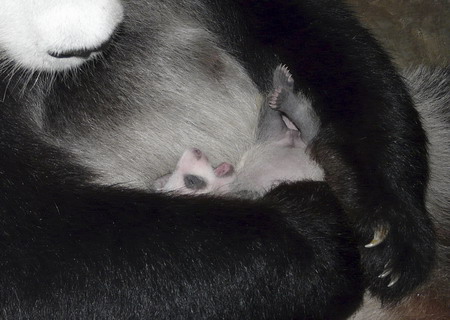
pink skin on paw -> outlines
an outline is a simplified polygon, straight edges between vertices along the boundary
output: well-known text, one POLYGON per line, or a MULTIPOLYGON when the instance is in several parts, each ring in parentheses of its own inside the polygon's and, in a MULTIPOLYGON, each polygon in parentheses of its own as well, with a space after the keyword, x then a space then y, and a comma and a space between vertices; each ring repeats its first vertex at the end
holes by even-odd
POLYGON ((278 97, 282 90, 281 88, 276 88, 271 96, 269 103, 269 106, 273 109, 278 109, 279 107, 279 106, 277 102, 278 97))

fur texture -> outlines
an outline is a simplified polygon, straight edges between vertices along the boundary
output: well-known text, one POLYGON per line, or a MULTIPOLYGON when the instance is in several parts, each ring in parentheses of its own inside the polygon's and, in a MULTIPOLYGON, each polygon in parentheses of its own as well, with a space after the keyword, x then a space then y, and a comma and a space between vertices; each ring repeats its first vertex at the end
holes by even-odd
POLYGON ((449 237, 450 233, 450 194, 449 190, 450 180, 450 69, 440 69, 418 68, 406 71, 404 75, 412 93, 413 97, 427 133, 429 142, 428 147, 430 167, 430 180, 427 192, 427 207, 434 219, 438 237, 437 256, 437 265, 434 269, 429 280, 399 304, 391 307, 381 305, 377 300, 367 294, 363 308, 351 319, 396 320, 404 319, 433 320, 442 320, 450 318, 450 263, 449 259, 450 247, 449 237))
MULTIPOLYGON (((126 1, 122 1, 124 20, 105 29, 111 43, 102 59, 80 58, 82 65, 66 75, 52 71, 75 67, 69 60, 45 56, 50 65, 36 63, 29 69, 11 52, 9 43, 0 37, 1 70, 0 191, 0 302, 4 318, 145 318, 338 319, 348 317, 360 304, 363 284, 382 301, 398 301, 424 281, 434 265, 434 230, 425 205, 428 172, 425 134, 407 89, 385 53, 340 1, 231 1, 126 1), (175 197, 148 192, 155 178, 171 171, 183 149, 196 146, 219 159, 234 161, 254 142, 261 93, 269 88, 271 75, 279 60, 288 64, 301 92, 306 95, 319 115, 322 124, 311 152, 324 170, 326 182, 304 182, 279 186, 259 201, 232 200, 215 197, 175 197), (377 248, 364 248, 379 227, 389 227, 388 238, 377 248), (361 279, 359 259, 353 239, 357 239, 365 281, 361 279), (390 278, 379 279, 386 266, 393 270, 390 278), (344 212, 349 216, 354 233, 349 230, 344 212), (398 280, 394 287, 387 287, 394 277, 398 280)), ((23 18, 23 5, 0 23, 0 34, 6 34, 17 16, 23 18)), ((63 52, 81 52, 75 36, 70 33, 63 52)), ((120 20, 118 1, 104 1, 107 12, 120 20)), ((85 49, 102 48, 103 38, 85 49)), ((95 1, 83 0, 83 5, 96 6, 95 1)), ((2 0, 14 9, 12 0, 2 0)))

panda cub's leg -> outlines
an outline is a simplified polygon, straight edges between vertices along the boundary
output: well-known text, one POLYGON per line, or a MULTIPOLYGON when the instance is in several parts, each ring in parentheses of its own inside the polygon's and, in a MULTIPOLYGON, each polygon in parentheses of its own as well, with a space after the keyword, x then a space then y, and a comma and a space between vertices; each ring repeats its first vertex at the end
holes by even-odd
MULTIPOLYGON (((257 141, 262 143, 272 141, 276 141, 281 139, 286 136, 286 133, 289 129, 284 121, 281 113, 268 107, 264 105, 261 111, 258 127, 257 141)), ((270 101, 265 103, 268 104, 270 101)))
POLYGON ((311 104, 304 95, 294 93, 294 81, 291 74, 285 65, 279 65, 274 72, 273 81, 273 91, 269 98, 269 106, 273 109, 286 115, 288 119, 294 123, 301 133, 302 139, 306 144, 310 143, 312 139, 316 136, 320 126, 320 121, 314 110, 312 109, 311 104))

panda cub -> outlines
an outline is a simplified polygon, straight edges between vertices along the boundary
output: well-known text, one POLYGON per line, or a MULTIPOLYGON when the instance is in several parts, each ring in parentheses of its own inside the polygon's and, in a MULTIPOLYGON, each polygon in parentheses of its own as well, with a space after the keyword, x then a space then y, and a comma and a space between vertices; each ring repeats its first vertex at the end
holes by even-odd
POLYGON ((286 181, 313 180, 322 181, 324 177, 323 171, 310 157, 308 153, 308 146, 317 134, 320 125, 320 121, 305 97, 294 93, 294 81, 287 67, 281 65, 276 68, 273 77, 273 87, 265 105, 269 106, 263 110, 258 128, 257 143, 245 153, 235 169, 231 163, 223 162, 214 169, 206 154, 196 148, 189 149, 184 152, 177 164, 175 171, 156 180, 155 187, 159 191, 183 194, 202 194, 206 193, 225 194, 229 193, 243 197, 255 198, 261 196, 281 182, 286 181))

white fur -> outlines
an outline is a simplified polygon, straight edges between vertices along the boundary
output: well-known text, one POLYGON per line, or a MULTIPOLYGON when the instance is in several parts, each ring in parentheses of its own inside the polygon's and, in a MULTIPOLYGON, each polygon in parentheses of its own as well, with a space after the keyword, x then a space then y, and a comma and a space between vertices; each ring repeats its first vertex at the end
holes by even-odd
MULTIPOLYGON (((48 52, 61 52, 71 50, 78 50, 97 47, 109 39, 116 28, 123 18, 123 8, 119 0, 0 0, 0 59, 11 62, 29 70, 48 71, 55 71, 71 69, 83 63, 86 59, 74 57, 61 59, 50 56, 48 52)), ((90 58, 96 57, 93 53, 90 58)))
POLYGON ((283 141, 275 141, 259 144, 248 150, 243 156, 236 169, 238 173, 235 185, 235 189, 240 190, 250 190, 258 193, 263 194, 278 184, 284 181, 298 181, 307 180, 322 181, 324 178, 324 173, 320 166, 311 159, 306 149, 306 145, 297 143, 295 146, 288 147, 283 141))
POLYGON ((200 157, 196 156, 196 151, 193 149, 188 149, 183 154, 177 164, 175 171, 166 179, 162 178, 165 184, 160 188, 157 189, 164 192, 175 192, 179 194, 197 194, 214 193, 218 194, 230 192, 230 185, 235 179, 235 173, 230 171, 231 174, 221 177, 217 176, 215 171, 205 154, 201 152, 197 153, 200 157), (184 180, 184 176, 187 174, 195 175, 202 178, 206 183, 205 188, 197 190, 188 189, 185 185, 184 180))

